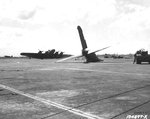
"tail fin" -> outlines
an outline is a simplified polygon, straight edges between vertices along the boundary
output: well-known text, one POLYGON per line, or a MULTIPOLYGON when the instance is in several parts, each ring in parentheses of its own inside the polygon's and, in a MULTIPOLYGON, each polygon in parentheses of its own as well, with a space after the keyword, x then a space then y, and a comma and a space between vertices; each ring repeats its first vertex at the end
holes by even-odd
POLYGON ((82 30, 80 26, 77 26, 77 27, 79 34, 82 46, 83 49, 81 50, 85 50, 87 47, 86 40, 85 42, 84 36, 82 30))

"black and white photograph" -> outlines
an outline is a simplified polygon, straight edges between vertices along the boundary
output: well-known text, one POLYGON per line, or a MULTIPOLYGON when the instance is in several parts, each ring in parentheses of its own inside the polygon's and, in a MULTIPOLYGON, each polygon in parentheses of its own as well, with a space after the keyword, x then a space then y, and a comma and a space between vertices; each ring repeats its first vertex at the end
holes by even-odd
POLYGON ((150 0, 0 0, 0 119, 150 119, 150 0))

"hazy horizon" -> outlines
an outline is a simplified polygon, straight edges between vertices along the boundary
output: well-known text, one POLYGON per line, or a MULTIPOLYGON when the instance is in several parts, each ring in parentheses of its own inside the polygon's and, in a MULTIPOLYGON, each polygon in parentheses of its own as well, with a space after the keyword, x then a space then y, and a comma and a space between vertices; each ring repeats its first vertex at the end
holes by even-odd
POLYGON ((103 47, 112 46, 112 47, 103 51, 98 53, 99 54, 111 53, 112 54, 125 54, 134 53, 139 49, 143 48, 150 51, 150 39, 149 41, 150 33, 150 1, 146 0, 54 0, 56 1, 48 0, 1 0, 0 3, 0 56, 9 55, 18 56, 22 52, 38 52, 38 49, 45 51, 51 49, 55 49, 59 51, 63 51, 68 54, 81 54, 81 45, 77 29, 77 26, 80 25, 83 30, 84 35, 88 45, 88 49, 95 50, 103 48, 103 47))

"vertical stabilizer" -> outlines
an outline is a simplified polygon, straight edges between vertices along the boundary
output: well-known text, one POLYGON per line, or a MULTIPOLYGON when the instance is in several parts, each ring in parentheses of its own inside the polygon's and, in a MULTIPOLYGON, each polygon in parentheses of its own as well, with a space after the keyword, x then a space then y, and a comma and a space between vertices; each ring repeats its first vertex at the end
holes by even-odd
POLYGON ((84 38, 83 32, 80 26, 77 26, 77 27, 79 34, 82 46, 83 49, 81 50, 85 50, 87 47, 87 46, 86 42, 84 38))

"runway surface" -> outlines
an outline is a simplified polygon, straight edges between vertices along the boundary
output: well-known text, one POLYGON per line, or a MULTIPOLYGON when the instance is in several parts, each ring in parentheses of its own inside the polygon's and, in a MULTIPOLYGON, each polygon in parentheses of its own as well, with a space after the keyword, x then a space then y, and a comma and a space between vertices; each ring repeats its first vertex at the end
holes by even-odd
POLYGON ((91 63, 87 64, 80 61, 71 61, 63 63, 55 63, 56 59, 50 60, 26 59, 0 59, 0 119, 125 119, 129 117, 129 116, 142 115, 146 117, 140 117, 149 119, 150 117, 150 65, 145 63, 140 65, 132 64, 132 59, 107 59, 102 63, 91 63))

